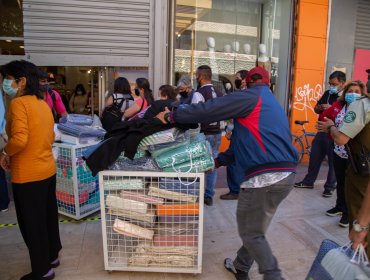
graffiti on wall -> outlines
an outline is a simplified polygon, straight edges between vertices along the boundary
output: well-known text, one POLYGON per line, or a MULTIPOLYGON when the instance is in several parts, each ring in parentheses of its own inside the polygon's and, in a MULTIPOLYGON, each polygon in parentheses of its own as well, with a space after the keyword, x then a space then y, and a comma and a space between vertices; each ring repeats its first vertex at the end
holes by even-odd
POLYGON ((310 120, 309 115, 314 114, 315 114, 314 109, 315 105, 322 95, 323 94, 323 90, 322 85, 318 84, 314 85, 316 86, 311 87, 310 84, 305 84, 305 85, 297 87, 295 93, 293 106, 294 108, 295 109, 299 111, 304 111, 303 112, 305 116, 305 120, 310 120))

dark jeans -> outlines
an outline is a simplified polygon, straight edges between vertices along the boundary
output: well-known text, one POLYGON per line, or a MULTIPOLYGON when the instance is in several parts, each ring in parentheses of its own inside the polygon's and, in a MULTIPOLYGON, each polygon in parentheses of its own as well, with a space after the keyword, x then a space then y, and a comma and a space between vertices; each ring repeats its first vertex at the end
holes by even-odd
POLYGON ((8 188, 5 173, 5 172, 0 166, 0 210, 3 210, 8 208, 10 200, 9 202, 9 199, 8 188))
POLYGON ((239 195, 237 210, 237 221, 239 234, 244 245, 238 250, 236 259, 234 261, 234 267, 247 273, 255 260, 258 264, 259 272, 264 275, 264 280, 277 280, 282 279, 281 273, 276 259, 273 255, 270 246, 266 239, 265 234, 276 211, 281 202, 288 196, 293 187, 295 176, 294 172, 286 178, 272 185, 261 188, 252 188, 242 189, 239 195))
POLYGON ((60 241, 57 204, 55 190, 56 192, 56 177, 55 175, 47 179, 40 181, 18 184, 20 183, 12 183, 13 189, 14 200, 19 227, 24 240, 28 248, 31 262, 32 273, 33 279, 39 279, 49 271, 51 262, 58 258, 58 254, 62 247, 60 241))
MULTIPOLYGON (((217 178, 217 171, 216 169, 206 175, 206 183, 205 194, 205 198, 212 198, 214 195, 214 189, 216 184, 217 178)), ((219 146, 220 148, 221 138, 221 133, 217 134, 206 135, 206 139, 210 144, 212 151, 213 158, 217 158, 218 152, 219 146)))
POLYGON ((343 212, 344 216, 348 214, 345 196, 345 176, 348 163, 348 160, 340 157, 335 153, 333 155, 333 162, 336 178, 337 183, 336 188, 337 194, 336 207, 343 212))
POLYGON ((312 147, 309 161, 308 172, 303 180, 303 183, 309 185, 313 185, 317 178, 321 167, 322 162, 327 154, 328 158, 328 162, 329 168, 326 182, 324 186, 325 189, 335 189, 336 181, 334 169, 333 164, 333 149, 334 145, 332 140, 329 139, 327 133, 323 132, 318 132, 314 138, 312 143, 312 147))
POLYGON ((244 173, 243 171, 238 169, 235 163, 234 163, 230 165, 228 165, 226 170, 227 172, 227 183, 231 194, 232 193, 238 194, 240 191, 240 186, 244 179, 245 178, 244 173))

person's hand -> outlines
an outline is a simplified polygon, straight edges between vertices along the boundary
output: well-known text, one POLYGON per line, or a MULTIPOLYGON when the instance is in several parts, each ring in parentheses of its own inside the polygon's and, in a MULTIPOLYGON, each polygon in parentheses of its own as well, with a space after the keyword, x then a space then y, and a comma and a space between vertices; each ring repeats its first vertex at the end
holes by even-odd
POLYGON ((157 118, 164 124, 168 124, 168 121, 164 119, 165 114, 169 113, 170 111, 166 106, 164 111, 159 113, 160 114, 157 114, 156 118, 157 118))
POLYGON ((331 105, 329 104, 321 104, 322 109, 325 110, 331 107, 331 105))
POLYGON ((325 117, 324 116, 324 121, 318 121, 316 127, 317 128, 319 132, 328 132, 329 125, 330 126, 334 125, 334 122, 332 120, 325 117))
POLYGON ((355 250, 358 246, 359 244, 363 244, 365 248, 367 245, 366 238, 368 234, 368 233, 367 229, 366 231, 357 232, 352 229, 349 234, 349 239, 353 242, 352 245, 352 249, 354 249, 355 250))
POLYGON ((233 131, 229 131, 227 132, 226 132, 225 136, 227 140, 231 140, 232 132, 233 131))
POLYGON ((0 156, 0 164, 2 168, 6 171, 9 171, 10 169, 10 157, 6 155, 2 154, 0 156))

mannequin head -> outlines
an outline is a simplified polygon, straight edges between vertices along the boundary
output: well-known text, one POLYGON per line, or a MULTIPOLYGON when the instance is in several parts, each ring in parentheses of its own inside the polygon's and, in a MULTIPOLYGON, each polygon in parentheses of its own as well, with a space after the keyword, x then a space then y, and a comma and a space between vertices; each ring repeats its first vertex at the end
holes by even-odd
POLYGON ((209 50, 214 50, 215 46, 215 39, 212 37, 208 37, 206 38, 206 42, 208 49, 209 50))
POLYGON ((259 51, 260 55, 265 55, 267 50, 266 49, 266 45, 264 44, 259 44, 259 51))
POLYGON ((225 46, 224 44, 224 52, 227 53, 231 53, 232 52, 232 48, 230 44, 226 44, 225 46))
POLYGON ((240 43, 238 41, 234 41, 233 43, 232 41, 232 47, 234 52, 239 52, 240 48, 240 43))
POLYGON ((250 44, 247 43, 243 45, 243 50, 245 54, 250 54, 251 48, 250 44))

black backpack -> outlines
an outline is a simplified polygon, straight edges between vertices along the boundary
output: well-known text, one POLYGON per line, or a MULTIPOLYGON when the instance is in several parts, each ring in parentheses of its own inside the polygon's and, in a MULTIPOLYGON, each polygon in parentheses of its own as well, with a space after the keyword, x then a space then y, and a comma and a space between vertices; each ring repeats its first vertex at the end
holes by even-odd
POLYGON ((102 125, 104 129, 108 131, 112 128, 114 124, 121 121, 122 119, 122 113, 121 108, 123 104, 124 101, 126 101, 125 111, 129 106, 129 102, 130 98, 123 98, 125 97, 119 98, 115 98, 114 94, 112 95, 113 99, 113 104, 109 106, 106 107, 103 111, 101 118, 102 125), (120 100, 120 102, 117 101, 120 100))

